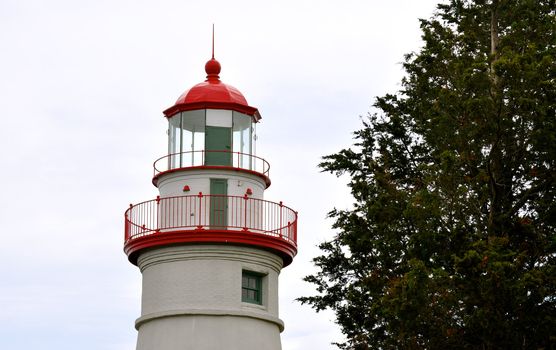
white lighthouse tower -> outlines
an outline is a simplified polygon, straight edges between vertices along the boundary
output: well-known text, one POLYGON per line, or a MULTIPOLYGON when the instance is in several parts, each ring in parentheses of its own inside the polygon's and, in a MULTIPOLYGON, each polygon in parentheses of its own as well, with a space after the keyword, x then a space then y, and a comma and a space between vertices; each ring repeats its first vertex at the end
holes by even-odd
POLYGON ((161 193, 154 199, 131 205, 125 214, 125 250, 130 262, 138 266, 142 274, 142 294, 141 315, 134 324, 138 332, 137 350, 277 350, 281 349, 280 333, 285 327, 278 314, 278 277, 282 268, 290 264, 297 251, 297 213, 283 204, 264 200, 264 190, 270 186, 269 162, 255 155, 256 125, 261 119, 258 110, 250 105, 237 89, 220 81, 219 75, 221 67, 213 56, 205 65, 207 79, 181 95, 173 106, 164 111, 168 124, 168 154, 155 161, 153 183, 161 193))

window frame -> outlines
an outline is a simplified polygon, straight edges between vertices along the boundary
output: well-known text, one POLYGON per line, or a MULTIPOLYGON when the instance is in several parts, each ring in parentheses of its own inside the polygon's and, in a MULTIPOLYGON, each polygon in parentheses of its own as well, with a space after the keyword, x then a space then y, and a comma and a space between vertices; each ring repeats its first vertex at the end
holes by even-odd
POLYGON ((264 275, 256 272, 246 270, 242 270, 241 289, 241 301, 247 303, 259 305, 263 305, 263 281, 264 275), (244 278, 250 279, 254 279, 256 284, 254 288, 250 287, 248 281, 246 286, 244 283, 244 278), (256 296, 255 298, 250 298, 245 294, 244 296, 244 291, 254 291, 256 296))

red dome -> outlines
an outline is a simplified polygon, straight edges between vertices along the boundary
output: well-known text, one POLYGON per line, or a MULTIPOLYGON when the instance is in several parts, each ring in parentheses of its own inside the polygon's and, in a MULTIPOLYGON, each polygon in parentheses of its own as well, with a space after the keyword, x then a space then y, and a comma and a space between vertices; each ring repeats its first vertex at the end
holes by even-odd
POLYGON ((243 94, 237 89, 220 81, 219 74, 221 68, 219 62, 213 58, 206 63, 205 68, 207 75, 207 80, 194 86, 182 94, 173 106, 164 111, 165 116, 169 117, 179 112, 200 109, 227 109, 250 115, 254 117, 256 121, 261 118, 256 108, 249 106, 243 94))
POLYGON ((235 103, 247 106, 248 105, 246 100, 239 90, 232 86, 225 84, 219 80, 215 82, 206 81, 196 85, 181 95, 175 103, 178 104, 204 102, 212 102, 235 103))

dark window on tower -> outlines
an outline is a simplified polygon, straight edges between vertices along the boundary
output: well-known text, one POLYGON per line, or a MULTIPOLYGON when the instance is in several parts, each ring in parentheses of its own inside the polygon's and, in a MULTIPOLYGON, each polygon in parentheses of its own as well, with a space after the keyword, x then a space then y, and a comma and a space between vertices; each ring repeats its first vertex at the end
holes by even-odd
POLYGON ((257 304, 262 304, 262 280, 263 276, 259 274, 248 271, 242 271, 242 301, 245 302, 257 304))

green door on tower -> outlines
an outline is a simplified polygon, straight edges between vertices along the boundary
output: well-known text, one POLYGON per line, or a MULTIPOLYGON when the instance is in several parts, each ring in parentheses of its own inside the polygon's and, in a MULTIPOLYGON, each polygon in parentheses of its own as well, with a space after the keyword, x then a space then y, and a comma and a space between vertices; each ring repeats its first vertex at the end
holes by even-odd
POLYGON ((232 133, 231 128, 225 127, 206 126, 205 131, 205 165, 209 165, 232 166, 231 140, 232 133))
POLYGON ((210 179, 210 224, 211 228, 226 228, 227 224, 228 198, 227 195, 227 179, 210 179))

